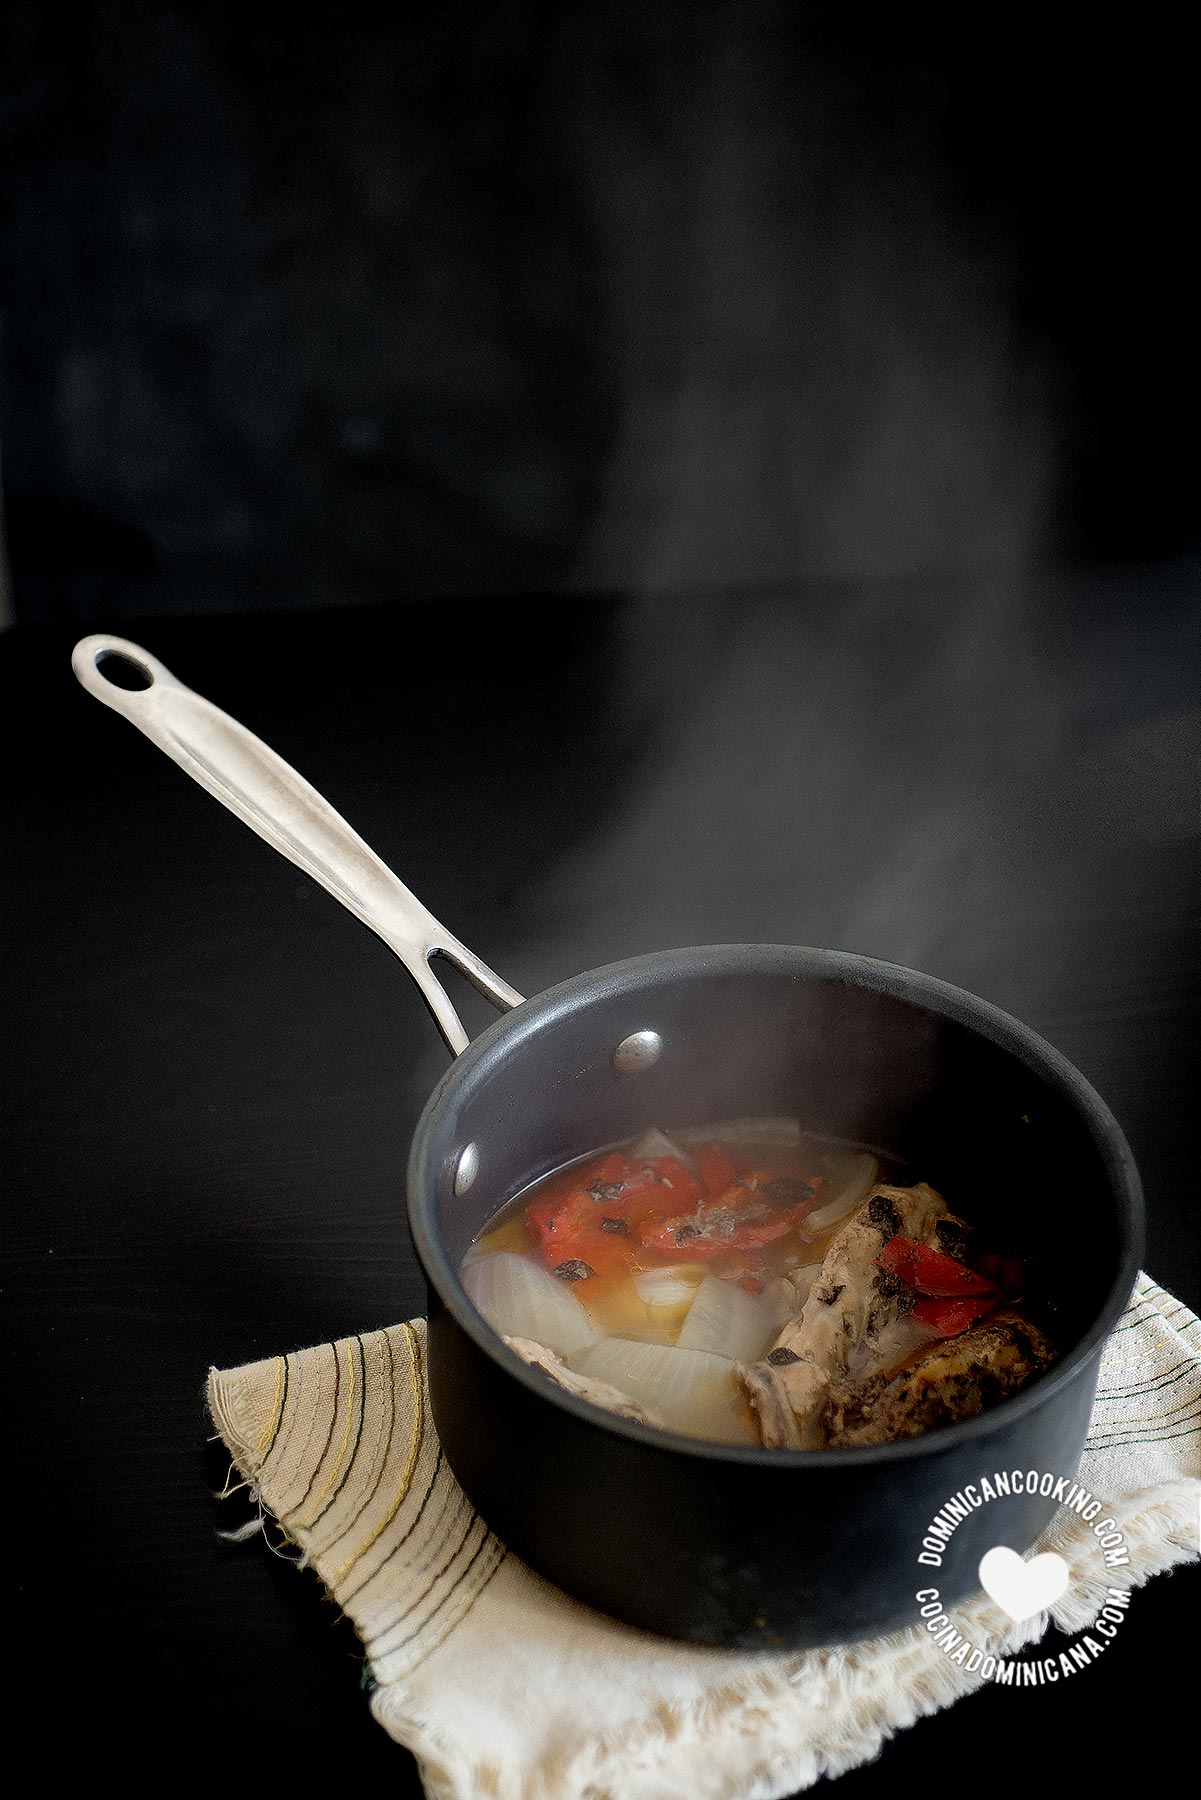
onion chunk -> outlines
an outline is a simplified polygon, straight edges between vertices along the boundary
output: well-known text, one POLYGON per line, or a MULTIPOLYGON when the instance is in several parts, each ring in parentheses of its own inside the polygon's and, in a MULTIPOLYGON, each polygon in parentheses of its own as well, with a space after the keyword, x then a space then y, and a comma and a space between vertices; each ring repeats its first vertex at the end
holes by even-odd
POLYGON ((791 1287, 782 1301, 782 1284, 774 1283, 758 1294, 749 1293, 735 1281, 710 1276, 700 1285, 677 1340, 679 1347, 739 1361, 755 1361, 763 1354, 790 1314, 791 1287))
POLYGON ((562 1281, 534 1259, 514 1252, 501 1252, 478 1257, 463 1268, 461 1280, 471 1300, 490 1326, 502 1336, 532 1339, 565 1358, 597 1341, 598 1331, 587 1309, 562 1281))
POLYGON ((731 1359, 696 1350, 607 1337, 569 1359, 571 1367, 590 1378, 604 1381, 658 1416, 668 1429, 721 1442, 747 1443, 754 1440, 741 1415, 731 1359))
POLYGON ((838 1169, 831 1198, 822 1207, 806 1215, 801 1228, 804 1235, 811 1238, 826 1231, 863 1205, 877 1180, 879 1163, 871 1153, 859 1152, 848 1156, 838 1169))
POLYGON ((649 1307, 658 1308, 686 1309, 692 1304, 705 1273, 699 1264, 656 1267, 638 1271, 632 1277, 634 1287, 640 1300, 649 1307))
POLYGON ((674 1159, 694 1173, 695 1167, 691 1154, 680 1144, 673 1141, 657 1127, 651 1127, 636 1141, 627 1154, 634 1162, 662 1159, 674 1159))

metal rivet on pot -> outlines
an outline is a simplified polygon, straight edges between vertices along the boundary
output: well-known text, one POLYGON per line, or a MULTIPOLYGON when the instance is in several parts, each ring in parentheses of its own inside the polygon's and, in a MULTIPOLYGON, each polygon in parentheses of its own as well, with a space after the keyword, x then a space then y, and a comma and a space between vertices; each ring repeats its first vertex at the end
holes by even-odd
POLYGON ((456 1197, 462 1196, 472 1185, 478 1172, 479 1164, 479 1153, 476 1144, 470 1143, 462 1150, 457 1161, 453 1183, 453 1191, 456 1197))
POLYGON ((663 1040, 656 1031, 645 1029, 630 1034, 620 1042, 613 1053, 612 1061, 619 1073, 634 1074, 646 1070, 658 1060, 663 1048, 663 1040))

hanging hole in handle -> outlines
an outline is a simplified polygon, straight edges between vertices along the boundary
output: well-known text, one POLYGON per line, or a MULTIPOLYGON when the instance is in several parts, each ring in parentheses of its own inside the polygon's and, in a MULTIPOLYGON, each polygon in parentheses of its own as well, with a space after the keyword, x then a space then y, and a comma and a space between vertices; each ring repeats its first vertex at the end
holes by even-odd
POLYGON ((103 678, 111 684, 121 689, 134 692, 147 690, 154 684, 154 676, 146 666, 124 652, 111 649, 98 651, 94 658, 94 665, 103 678))

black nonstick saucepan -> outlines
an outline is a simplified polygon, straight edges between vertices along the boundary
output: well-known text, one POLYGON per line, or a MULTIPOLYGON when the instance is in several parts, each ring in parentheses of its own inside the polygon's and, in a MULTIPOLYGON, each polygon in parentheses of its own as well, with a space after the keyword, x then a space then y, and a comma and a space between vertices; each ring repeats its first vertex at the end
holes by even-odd
POLYGON ((1084 1444, 1102 1348, 1128 1300, 1143 1248, 1139 1177, 1120 1128, 1083 1076, 1032 1031, 973 995, 921 974, 849 954, 787 946, 731 945, 663 951, 584 973, 526 1001, 446 931, 305 781, 248 731, 178 681, 149 653, 117 637, 91 636, 77 645, 72 664, 82 685, 137 726, 202 785, 386 941, 412 973, 455 1059, 426 1106, 415 1134, 408 1174, 408 1218, 429 1289, 428 1370, 433 1416, 448 1462, 483 1517, 520 1557, 572 1595, 646 1629, 699 1642, 752 1648, 845 1643, 917 1622, 916 1589, 936 1586, 945 1605, 977 1590, 980 1556, 999 1543, 1024 1553, 1054 1513, 1056 1499, 1029 1492, 1044 1474, 1073 1476, 1084 1444), (556 1388, 508 1349, 470 1304, 456 1273, 469 1244, 496 1211, 535 1179, 585 1153, 630 1139, 653 1123, 668 1131, 726 1117, 798 1117, 808 1130, 881 1148, 917 1169, 978 1224, 1037 1253, 1058 1306, 1059 1362, 1015 1397, 955 1426, 882 1447, 784 1452, 705 1443, 616 1418, 556 1388), (932 1519, 954 1495, 996 1471, 1012 1490, 959 1523, 935 1568, 917 1561, 932 1519), (470 1043, 430 963, 445 957, 506 1013, 470 1043))

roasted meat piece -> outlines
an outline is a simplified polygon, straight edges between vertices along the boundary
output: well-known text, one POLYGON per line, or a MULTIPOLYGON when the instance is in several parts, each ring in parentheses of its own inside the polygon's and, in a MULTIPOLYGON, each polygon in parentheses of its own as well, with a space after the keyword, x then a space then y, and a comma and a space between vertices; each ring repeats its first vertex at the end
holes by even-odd
POLYGON ((984 1408, 1010 1396, 1054 1360, 1055 1353, 1047 1337, 1019 1313, 1008 1308, 951 1339, 939 1341, 896 1373, 880 1372, 858 1380, 832 1383, 828 1393, 825 1422, 828 1442, 833 1446, 871 1445, 914 1436, 979 1414, 984 1408))
POLYGON ((823 1418, 831 1381, 846 1378, 856 1379, 895 1365, 923 1335, 905 1322, 914 1298, 903 1282, 876 1267, 876 1258, 885 1242, 899 1233, 942 1249, 948 1225, 961 1238, 970 1228, 950 1215, 942 1197, 925 1182, 911 1187, 877 1185, 866 1202, 832 1238, 803 1309, 784 1328, 766 1357, 757 1363, 735 1366, 758 1417, 763 1444, 769 1448, 817 1448, 825 1441, 823 1418))

